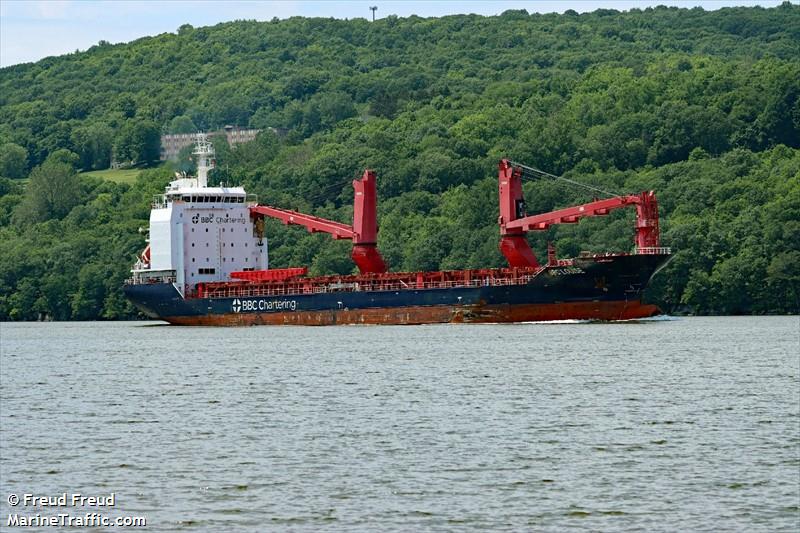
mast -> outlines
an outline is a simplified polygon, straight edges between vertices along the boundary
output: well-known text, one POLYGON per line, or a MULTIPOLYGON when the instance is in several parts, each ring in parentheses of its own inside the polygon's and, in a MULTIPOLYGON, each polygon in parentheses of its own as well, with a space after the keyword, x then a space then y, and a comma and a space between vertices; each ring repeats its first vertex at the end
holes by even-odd
POLYGON ((198 187, 203 188, 208 187, 208 171, 214 168, 215 161, 214 160, 215 151, 211 143, 208 139, 208 135, 204 133, 197 133, 195 148, 192 153, 196 158, 198 187))

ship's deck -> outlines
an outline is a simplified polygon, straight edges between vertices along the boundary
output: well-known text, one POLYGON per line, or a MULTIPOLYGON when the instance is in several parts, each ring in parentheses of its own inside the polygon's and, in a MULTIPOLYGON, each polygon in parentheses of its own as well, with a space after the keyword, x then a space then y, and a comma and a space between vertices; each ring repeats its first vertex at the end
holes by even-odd
MULTIPOLYGON (((198 284, 195 290, 188 294, 186 298, 218 298, 264 296, 277 296, 342 292, 396 291, 410 290, 455 288, 526 284, 543 271, 545 267, 536 268, 498 269, 481 269, 450 271, 416 272, 346 275, 310 277, 299 277, 283 281, 238 281, 207 283, 198 284)), ((571 266, 571 262, 564 261, 562 266, 571 266)))

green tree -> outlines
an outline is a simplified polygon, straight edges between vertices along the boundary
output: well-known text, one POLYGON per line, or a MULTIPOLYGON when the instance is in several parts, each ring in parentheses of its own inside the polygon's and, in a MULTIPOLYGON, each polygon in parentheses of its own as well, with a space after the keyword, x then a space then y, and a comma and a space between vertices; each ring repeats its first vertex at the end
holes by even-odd
POLYGON ((371 115, 392 119, 396 115, 400 104, 396 95, 387 90, 380 90, 370 101, 369 111, 371 115))
POLYGON ((324 93, 318 98, 316 102, 319 108, 320 119, 320 123, 323 128, 331 128, 339 122, 356 115, 356 110, 353 101, 349 94, 341 91, 333 91, 335 92, 324 93))
POLYGON ((0 146, 0 176, 11 178, 23 178, 27 170, 27 151, 20 145, 13 143, 5 143, 0 146))
POLYGON ((789 313, 794 312, 800 308, 800 250, 788 250, 780 253, 772 258, 767 269, 767 283, 772 294, 781 295, 775 303, 780 310, 789 313))
POLYGON ((160 158, 160 134, 158 126, 153 121, 127 121, 118 134, 114 146, 114 153, 117 161, 131 161, 137 164, 151 165, 160 158))
POLYGON ((67 215, 81 200, 81 184, 73 165, 69 163, 70 159, 77 160, 77 156, 73 153, 71 158, 62 153, 57 152, 50 156, 47 161, 32 171, 28 182, 23 200, 14 213, 14 219, 19 224, 28 224, 40 222, 52 219, 60 219, 67 215))
POLYGON ((109 127, 100 123, 95 123, 73 130, 72 139, 80 159, 80 167, 85 170, 96 169, 104 169, 109 167, 111 158, 113 134, 113 130, 109 127))
POLYGON ((90 263, 81 268, 78 278, 78 289, 72 299, 72 316, 77 319, 82 320, 95 318, 101 315, 102 311, 102 305, 105 298, 105 290, 104 281, 107 275, 101 266, 90 263))
POLYGON ((174 134, 185 134, 198 132, 198 130, 191 118, 185 115, 179 115, 172 119, 167 127, 167 133, 174 134))

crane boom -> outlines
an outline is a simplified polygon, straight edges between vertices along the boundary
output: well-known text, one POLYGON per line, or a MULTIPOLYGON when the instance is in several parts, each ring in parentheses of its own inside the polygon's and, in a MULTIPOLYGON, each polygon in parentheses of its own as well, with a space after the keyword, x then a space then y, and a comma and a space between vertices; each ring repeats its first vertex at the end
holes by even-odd
POLYGON ((318 232, 327 233, 334 239, 348 239, 353 241, 352 258, 361 273, 382 273, 387 271, 386 265, 377 248, 377 202, 376 179, 374 171, 366 170, 361 179, 353 181, 354 193, 354 214, 352 226, 299 212, 263 205, 250 206, 251 218, 262 218, 266 216, 280 220, 287 225, 300 225, 306 227, 310 233, 318 232))
POLYGON ((607 199, 599 200, 542 214, 529 216, 511 221, 505 225, 508 230, 518 228, 524 231, 539 230, 547 230, 551 225, 577 223, 581 218, 607 215, 612 210, 636 203, 640 200, 638 196, 624 196, 607 199))
POLYGON ((264 205, 258 205, 250 208, 251 214, 263 215, 280 220, 286 225, 300 225, 306 227, 311 233, 320 232, 329 234, 335 239, 352 239, 356 236, 352 227, 345 224, 298 212, 264 205))
POLYGON ((499 186, 500 216, 499 220, 501 235, 500 249, 512 267, 537 267, 538 262, 525 237, 527 231, 543 231, 555 224, 577 223, 582 218, 607 215, 613 210, 634 205, 637 209, 636 232, 636 245, 639 250, 654 249, 660 247, 660 237, 657 201, 653 191, 643 192, 636 195, 622 195, 565 208, 542 214, 527 216, 525 212, 525 204, 521 182, 522 176, 521 168, 504 159, 499 164, 499 186))

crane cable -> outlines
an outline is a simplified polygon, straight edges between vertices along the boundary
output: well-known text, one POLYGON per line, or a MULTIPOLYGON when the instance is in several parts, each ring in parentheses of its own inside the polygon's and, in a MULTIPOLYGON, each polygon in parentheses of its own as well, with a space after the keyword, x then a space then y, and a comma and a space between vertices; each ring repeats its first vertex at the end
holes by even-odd
POLYGON ((330 200, 330 195, 334 194, 338 195, 342 193, 345 186, 352 182, 354 178, 348 178, 323 186, 304 198, 303 199, 309 202, 313 206, 319 202, 325 200, 330 200))
POLYGON ((527 166, 517 162, 509 161, 511 165, 521 168, 523 171, 522 173, 524 177, 532 181, 544 177, 566 182, 573 185, 604 194, 609 197, 617 197, 622 195, 602 189, 566 178, 562 176, 557 176, 535 168, 527 166))

